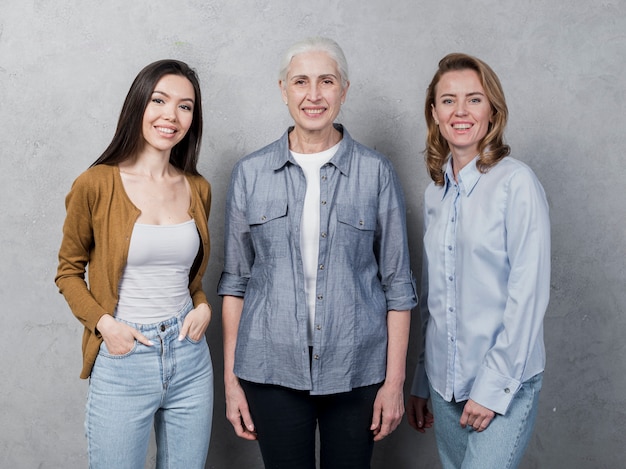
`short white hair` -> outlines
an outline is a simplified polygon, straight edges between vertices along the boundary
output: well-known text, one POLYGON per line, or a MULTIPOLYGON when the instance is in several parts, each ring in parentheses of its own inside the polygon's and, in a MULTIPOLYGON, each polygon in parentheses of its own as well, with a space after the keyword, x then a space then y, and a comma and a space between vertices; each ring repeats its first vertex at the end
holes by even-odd
POLYGON ((281 62, 279 72, 279 80, 285 85, 288 72, 292 59, 297 55, 308 52, 323 52, 336 62, 340 76, 342 88, 346 88, 349 81, 348 72, 348 65, 344 54, 341 48, 334 40, 324 37, 310 37, 293 44, 285 53, 281 62))

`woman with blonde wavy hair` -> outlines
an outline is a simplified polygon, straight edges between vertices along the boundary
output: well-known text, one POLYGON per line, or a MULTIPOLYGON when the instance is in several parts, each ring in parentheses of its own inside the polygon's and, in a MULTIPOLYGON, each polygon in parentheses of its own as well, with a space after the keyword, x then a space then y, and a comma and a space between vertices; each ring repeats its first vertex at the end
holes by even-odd
POLYGON ((425 110, 427 124, 426 165, 433 182, 426 189, 424 207, 424 263, 420 304, 424 342, 414 379, 408 409, 409 424, 421 433, 434 425, 439 452, 444 469, 463 468, 500 469, 517 467, 532 434, 545 362, 543 320, 549 299, 550 279, 550 231, 547 201, 543 188, 530 168, 519 160, 509 157, 510 149, 502 140, 508 112, 501 84, 493 70, 480 59, 455 52, 443 58, 427 92, 425 110), (426 405, 429 397, 433 411, 432 415, 426 405))

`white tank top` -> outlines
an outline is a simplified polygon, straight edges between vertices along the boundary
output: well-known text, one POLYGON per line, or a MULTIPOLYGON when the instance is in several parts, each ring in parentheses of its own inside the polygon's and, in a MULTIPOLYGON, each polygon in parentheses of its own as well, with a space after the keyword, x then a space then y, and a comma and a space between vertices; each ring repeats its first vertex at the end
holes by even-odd
POLYGON ((152 324, 171 318, 183 308, 190 297, 189 288, 189 273, 198 252, 200 244, 199 236, 194 219, 174 225, 151 225, 136 223, 132 233, 126 266, 119 285, 119 298, 115 313, 115 316, 126 321, 141 324, 152 324))

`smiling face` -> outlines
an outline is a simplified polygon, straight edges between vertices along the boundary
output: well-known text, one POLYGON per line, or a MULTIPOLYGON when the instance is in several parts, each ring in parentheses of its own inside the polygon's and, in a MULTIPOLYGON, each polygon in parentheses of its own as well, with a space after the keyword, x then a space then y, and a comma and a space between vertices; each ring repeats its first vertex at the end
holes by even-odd
POLYGON ((174 146, 184 138, 192 123, 195 98, 195 92, 192 84, 186 77, 170 74, 162 77, 157 83, 144 112, 142 127, 143 138, 145 142, 144 150, 155 150, 169 153, 174 146))
POLYGON ((491 119, 493 114, 491 106, 476 71, 469 69, 450 71, 443 74, 436 86, 434 105, 432 105, 432 116, 438 124, 441 134, 448 143, 452 156, 461 161, 475 158, 478 153, 478 145, 488 132, 491 119))
POLYGON ((336 63, 326 52, 307 52, 295 55, 291 61, 285 81, 280 83, 283 99, 288 106, 290 114, 294 120, 296 129, 308 133, 328 131, 333 129, 332 125, 339 112, 346 95, 349 84, 342 88, 341 77, 336 63))

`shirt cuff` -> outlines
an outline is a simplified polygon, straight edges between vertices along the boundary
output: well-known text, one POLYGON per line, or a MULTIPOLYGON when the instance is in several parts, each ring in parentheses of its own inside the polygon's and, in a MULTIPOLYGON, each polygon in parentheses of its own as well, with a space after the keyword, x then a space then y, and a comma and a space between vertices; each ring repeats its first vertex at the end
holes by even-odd
POLYGON ((479 404, 501 415, 506 414, 508 408, 515 395, 521 387, 521 382, 510 377, 501 374, 484 366, 481 366, 470 393, 470 398, 479 404))
POLYGON ((387 288, 385 292, 385 296, 387 304, 387 310, 402 311, 411 311, 417 304, 417 297, 415 283, 413 282, 407 282, 409 283, 396 284, 387 288))
POLYGON ((229 296, 244 297, 244 296, 249 279, 225 272, 223 272, 217 287, 217 292, 219 296, 229 296))

